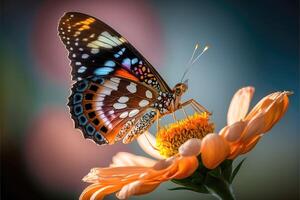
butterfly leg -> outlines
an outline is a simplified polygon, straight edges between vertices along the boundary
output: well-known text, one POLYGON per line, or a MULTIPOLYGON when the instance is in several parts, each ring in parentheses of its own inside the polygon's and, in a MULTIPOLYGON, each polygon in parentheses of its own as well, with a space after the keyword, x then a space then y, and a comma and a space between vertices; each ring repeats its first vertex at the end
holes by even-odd
POLYGON ((188 118, 188 116, 186 112, 183 107, 181 109, 183 112, 186 118, 188 118))
POLYGON ((176 111, 172 112, 172 115, 175 122, 177 121, 176 114, 175 116, 175 112, 176 111))
POLYGON ((156 110, 156 116, 157 114, 156 121, 157 119, 157 124, 156 129, 157 127, 157 133, 159 131, 160 127, 160 114, 159 110, 156 110))
POLYGON ((153 123, 155 119, 155 117, 157 113, 154 111, 150 111, 143 115, 136 123, 133 127, 126 135, 123 139, 123 143, 126 144, 130 143, 131 142, 146 131, 147 130, 148 130, 153 123))
POLYGON ((185 102, 180 105, 180 108, 182 108, 188 105, 192 105, 193 108, 197 110, 195 111, 201 112, 205 112, 209 114, 210 115, 212 114, 203 106, 193 99, 191 99, 185 102))

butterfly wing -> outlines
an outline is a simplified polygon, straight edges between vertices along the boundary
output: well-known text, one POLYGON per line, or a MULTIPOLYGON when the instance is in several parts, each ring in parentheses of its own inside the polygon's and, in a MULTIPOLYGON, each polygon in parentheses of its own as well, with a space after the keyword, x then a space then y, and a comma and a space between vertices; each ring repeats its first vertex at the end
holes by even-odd
POLYGON ((146 112, 150 105, 154 102, 158 95, 157 92, 150 87, 144 85, 126 78, 121 77, 103 76, 94 76, 94 77, 81 80, 74 84, 72 89, 72 93, 69 99, 69 104, 71 111, 72 117, 75 122, 75 126, 81 129, 85 138, 93 139, 97 144, 112 144, 116 142, 119 133, 124 124, 129 121, 136 121, 146 112))
POLYGON ((69 57, 71 61, 73 80, 81 80, 88 77, 95 76, 102 76, 111 75, 125 77, 132 80, 140 82, 154 88, 158 91, 169 92, 171 90, 152 65, 130 44, 127 40, 106 24, 99 20, 91 16, 85 14, 74 12, 69 12, 62 17, 59 23, 59 35, 69 52, 69 57))

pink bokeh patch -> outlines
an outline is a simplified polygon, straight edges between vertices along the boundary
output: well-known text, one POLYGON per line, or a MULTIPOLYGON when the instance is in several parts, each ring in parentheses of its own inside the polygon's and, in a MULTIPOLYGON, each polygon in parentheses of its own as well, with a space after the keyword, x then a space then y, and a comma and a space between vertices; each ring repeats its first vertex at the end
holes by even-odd
POLYGON ((28 168, 32 175, 32 179, 35 180, 46 188, 56 190, 72 191, 76 190, 80 191, 84 186, 83 182, 81 181, 82 177, 88 173, 91 168, 96 167, 107 167, 111 162, 112 156, 121 151, 130 151, 130 145, 117 144, 113 145, 98 146, 90 140, 85 140, 79 130, 74 128, 74 124, 67 111, 61 108, 48 107, 38 114, 32 122, 26 135, 24 150, 25 158, 28 168))

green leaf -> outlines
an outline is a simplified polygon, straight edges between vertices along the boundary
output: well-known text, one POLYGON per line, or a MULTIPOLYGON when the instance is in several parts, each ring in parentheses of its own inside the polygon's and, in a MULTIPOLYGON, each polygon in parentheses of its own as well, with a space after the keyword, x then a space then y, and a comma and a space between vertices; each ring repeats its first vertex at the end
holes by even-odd
POLYGON ((179 185, 183 186, 177 188, 185 188, 187 190, 191 190, 195 192, 202 193, 209 193, 205 186, 203 184, 203 179, 205 178, 197 173, 196 173, 191 176, 185 179, 172 179, 171 181, 176 184, 179 185))
POLYGON ((240 169, 242 165, 246 158, 244 158, 236 167, 234 170, 230 179, 230 183, 232 183, 236 175, 240 169))
POLYGON ((231 177, 232 171, 232 162, 234 161, 230 160, 226 160, 220 165, 222 173, 222 174, 225 180, 229 182, 231 177))
POLYGON ((221 168, 219 167, 216 168, 208 172, 209 175, 214 177, 219 178, 221 175, 221 168))

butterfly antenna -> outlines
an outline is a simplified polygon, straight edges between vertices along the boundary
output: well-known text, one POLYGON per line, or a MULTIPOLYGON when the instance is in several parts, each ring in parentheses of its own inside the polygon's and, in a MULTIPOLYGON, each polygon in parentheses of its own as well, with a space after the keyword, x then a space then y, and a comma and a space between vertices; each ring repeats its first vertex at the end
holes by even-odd
POLYGON ((190 66, 191 65, 195 54, 199 46, 199 45, 197 42, 196 44, 191 57, 188 62, 186 66, 187 67, 181 79, 181 83, 183 80, 183 79, 187 72, 187 70, 190 66))
MULTIPOLYGON (((200 54, 192 61, 190 61, 190 64, 185 71, 182 77, 181 82, 182 82, 184 78, 187 73, 191 68, 196 61, 204 54, 204 52, 208 50, 209 46, 207 45, 206 45, 200 54)), ((197 47, 198 49, 198 46, 197 47)), ((194 56, 194 53, 193 54, 194 56)))
POLYGON ((191 57, 189 60, 188 65, 191 64, 192 61, 197 50, 199 46, 198 42, 197 44, 196 44, 191 57))
POLYGON ((196 57, 192 63, 193 65, 204 53, 204 52, 208 50, 209 46, 207 45, 206 45, 200 54, 196 57))

